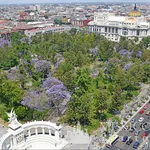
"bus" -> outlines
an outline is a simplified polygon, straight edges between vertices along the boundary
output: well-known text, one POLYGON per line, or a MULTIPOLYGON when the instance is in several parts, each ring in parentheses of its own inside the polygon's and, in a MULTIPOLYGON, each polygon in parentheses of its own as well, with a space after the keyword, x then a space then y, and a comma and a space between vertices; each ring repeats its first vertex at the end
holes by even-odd
POLYGON ((111 149, 118 141, 119 140, 119 136, 116 134, 115 134, 110 137, 105 145, 106 147, 111 149))

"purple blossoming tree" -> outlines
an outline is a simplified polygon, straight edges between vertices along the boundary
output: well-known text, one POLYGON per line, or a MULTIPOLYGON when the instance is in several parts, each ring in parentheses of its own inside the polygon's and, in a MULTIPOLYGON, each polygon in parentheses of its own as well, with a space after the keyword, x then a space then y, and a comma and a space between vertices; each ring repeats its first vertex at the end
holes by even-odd
POLYGON ((34 65, 35 71, 38 72, 45 72, 49 73, 51 69, 51 62, 44 60, 38 60, 40 61, 36 61, 34 65))

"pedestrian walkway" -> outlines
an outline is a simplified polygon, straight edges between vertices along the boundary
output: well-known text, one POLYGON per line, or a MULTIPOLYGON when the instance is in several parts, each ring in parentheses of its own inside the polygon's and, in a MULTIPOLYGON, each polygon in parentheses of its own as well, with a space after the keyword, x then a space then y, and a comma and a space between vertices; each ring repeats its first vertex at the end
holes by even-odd
POLYGON ((0 139, 6 132, 7 134, 7 128, 0 124, 0 139))

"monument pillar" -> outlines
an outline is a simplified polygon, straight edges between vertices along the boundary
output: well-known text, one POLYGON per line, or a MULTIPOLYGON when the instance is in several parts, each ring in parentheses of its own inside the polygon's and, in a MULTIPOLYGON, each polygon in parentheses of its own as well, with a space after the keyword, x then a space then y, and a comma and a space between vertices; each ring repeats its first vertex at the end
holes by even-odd
POLYGON ((35 134, 38 135, 38 130, 39 129, 35 128, 35 134))
POLYGON ((42 134, 45 134, 45 131, 43 126, 42 129, 42 134))
POLYGON ((51 135, 51 130, 49 128, 49 135, 51 135))

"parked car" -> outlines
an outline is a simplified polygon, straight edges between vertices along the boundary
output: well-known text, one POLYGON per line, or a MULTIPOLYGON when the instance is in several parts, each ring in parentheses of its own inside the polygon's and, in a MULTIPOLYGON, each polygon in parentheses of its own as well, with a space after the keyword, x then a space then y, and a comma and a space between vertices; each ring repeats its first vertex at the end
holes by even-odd
POLYGON ((134 140, 130 138, 126 143, 128 145, 130 145, 133 141, 134 140))
POLYGON ((141 114, 143 114, 145 111, 143 109, 138 112, 141 114))
POLYGON ((133 148, 137 149, 140 144, 138 141, 136 141, 133 146, 133 148))
POLYGON ((150 115, 150 111, 148 111, 144 114, 149 115, 150 115))
POLYGON ((128 136, 124 136, 122 141, 125 142, 128 140, 128 136))
POLYGON ((147 104, 142 108, 147 109, 148 108, 148 104, 147 104))
POLYGON ((135 130, 132 126, 129 130, 130 133, 131 131, 131 133, 135 130))
POLYGON ((114 126, 114 130, 116 131, 120 128, 118 126, 114 126))
POLYGON ((144 120, 143 116, 142 118, 141 116, 138 121, 141 122, 145 121, 144 120))
POLYGON ((142 138, 147 136, 148 134, 145 130, 142 134, 142 138))

